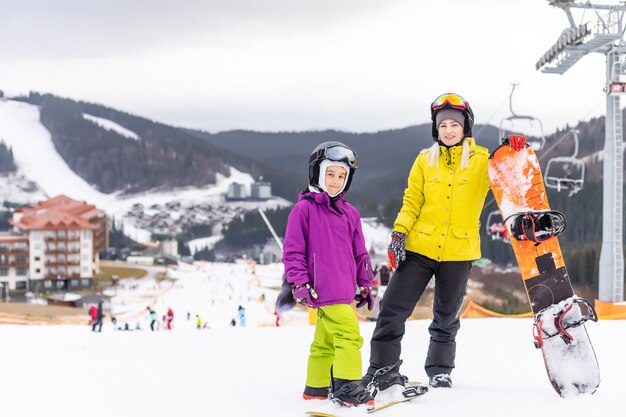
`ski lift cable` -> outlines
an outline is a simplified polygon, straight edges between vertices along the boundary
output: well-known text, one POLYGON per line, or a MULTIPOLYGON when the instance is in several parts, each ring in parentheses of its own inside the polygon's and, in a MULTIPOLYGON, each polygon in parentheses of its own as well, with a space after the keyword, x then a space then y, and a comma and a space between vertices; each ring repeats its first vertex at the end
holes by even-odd
POLYGON ((480 134, 490 123, 500 111, 504 106, 508 100, 508 98, 504 100, 501 103, 484 124, 482 124, 481 129, 477 132, 475 136, 476 138, 480 137, 480 134))
MULTIPOLYGON (((546 150, 542 151, 542 155, 538 157, 538 160, 542 160, 551 151, 563 141, 571 131, 572 130, 568 130, 565 134, 560 137, 551 147, 546 150)), ((585 116, 583 116, 583 119, 586 119, 595 109, 600 103, 604 101, 604 98, 602 98, 589 110, 585 116)))

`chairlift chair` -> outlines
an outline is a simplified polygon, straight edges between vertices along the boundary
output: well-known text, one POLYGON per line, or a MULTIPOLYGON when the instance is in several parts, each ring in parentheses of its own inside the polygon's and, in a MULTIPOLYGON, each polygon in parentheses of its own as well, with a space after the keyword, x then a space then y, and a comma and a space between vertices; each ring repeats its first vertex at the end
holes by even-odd
POLYGON ((509 99, 509 107, 512 115, 501 120, 499 128, 499 138, 505 138, 507 133, 523 135, 527 137, 527 144, 535 151, 541 150, 545 144, 545 137, 541 120, 532 116, 526 115, 519 115, 514 112, 512 106, 512 99, 513 93, 518 83, 513 83, 509 99), (515 129, 515 121, 522 121, 526 122, 532 126, 537 123, 539 127, 539 132, 540 136, 529 135, 519 129, 515 129), (511 127, 509 130, 504 128, 505 123, 509 123, 511 127))
POLYGON ((542 149, 546 142, 541 121, 539 119, 528 116, 516 116, 509 116, 501 121, 499 129, 499 137, 504 138, 508 136, 508 134, 518 134, 527 137, 527 145, 536 152, 542 149), (540 136, 531 136, 519 129, 514 129, 514 121, 524 120, 529 121, 531 125, 536 122, 538 123, 540 134, 540 136), (507 129, 504 126, 505 122, 511 122, 511 128, 507 129))
POLYGON ((498 209, 489 213, 486 222, 486 234, 494 240, 500 240, 506 243, 510 243, 510 240, 508 238, 508 231, 502 219, 501 213, 498 209))
POLYGON ((570 197, 582 189, 584 184, 585 168, 585 163, 581 159, 577 158, 578 148, 578 132, 575 128, 570 130, 574 140, 574 150, 571 156, 560 156, 552 158, 548 161, 545 172, 544 179, 546 187, 554 189, 558 191, 569 190, 570 197))
POLYGON ((585 165, 583 161, 579 159, 570 157, 554 157, 549 160, 547 166, 544 178, 546 187, 556 189, 558 191, 569 190, 569 196, 573 195, 582 189, 584 184, 584 179, 585 165))

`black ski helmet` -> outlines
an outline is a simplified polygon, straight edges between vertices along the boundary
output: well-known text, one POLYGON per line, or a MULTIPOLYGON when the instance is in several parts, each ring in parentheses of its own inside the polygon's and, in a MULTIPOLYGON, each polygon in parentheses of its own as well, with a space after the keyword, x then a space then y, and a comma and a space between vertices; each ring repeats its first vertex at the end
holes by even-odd
POLYGON ((337 162, 342 162, 347 164, 350 171, 344 188, 342 192, 348 191, 358 164, 358 157, 352 149, 343 143, 336 141, 328 141, 320 144, 312 151, 309 160, 309 184, 317 188, 321 188, 318 182, 320 172, 320 165, 323 160, 329 160, 337 162))
POLYGON ((431 105, 432 136, 434 141, 438 141, 438 132, 436 124, 436 117, 439 112, 444 109, 452 109, 461 111, 465 117, 464 130, 464 137, 472 137, 472 129, 474 122, 474 115, 469 103, 459 95, 454 93, 445 93, 436 98, 431 105))

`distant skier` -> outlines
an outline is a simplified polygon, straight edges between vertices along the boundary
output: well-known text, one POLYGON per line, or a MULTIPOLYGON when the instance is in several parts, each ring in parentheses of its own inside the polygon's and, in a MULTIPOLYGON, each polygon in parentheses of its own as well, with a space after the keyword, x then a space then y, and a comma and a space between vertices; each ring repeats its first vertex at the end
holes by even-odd
POLYGON ((89 325, 93 326, 94 322, 95 323, 97 316, 97 309, 95 305, 91 305, 91 306, 88 311, 89 317, 90 315, 89 325))
MULTIPOLYGON (((283 260, 287 281, 293 285, 292 296, 295 301, 317 309, 318 318, 308 361, 306 384, 303 394, 303 399, 322 399, 328 396, 330 386, 330 399, 345 406, 374 405, 374 400, 361 381, 361 348, 363 343, 357 319, 351 305, 355 299, 359 308, 366 304, 370 310, 374 302, 371 290, 373 282, 371 263, 365 243, 358 211, 343 199, 354 177, 358 162, 354 151, 340 142, 325 142, 315 148, 309 158, 309 186, 298 196, 298 201, 289 214, 284 243, 283 260)), ((277 307, 279 311, 284 310, 283 300, 279 300, 277 307)))
MULTIPOLYGON (((480 257, 479 218, 489 187, 487 168, 489 153, 487 149, 476 144, 472 134, 474 116, 469 103, 456 93, 441 94, 431 105, 432 135, 435 144, 419 153, 409 173, 408 185, 404 192, 403 203, 395 221, 388 250, 389 264, 395 271, 386 290, 371 341, 370 364, 364 382, 372 381, 377 370, 399 362, 406 321, 410 316, 432 277, 435 276, 434 318, 429 328, 430 342, 425 364, 430 386, 436 388, 453 386, 450 374, 455 367, 456 335, 460 327, 459 313, 465 292, 472 261, 480 257)), ((404 387, 405 381, 398 368, 393 375, 388 375, 384 385, 378 388, 382 391, 398 385, 404 387)), ((517 135, 512 147, 518 151, 524 148, 526 138, 517 135)))
POLYGON ((505 225, 503 223, 499 222, 491 225, 489 230, 492 236, 492 239, 500 240, 504 240, 508 239, 508 232, 505 225))
POLYGON ((92 331, 96 331, 96 329, 97 328, 97 332, 101 332, 104 317, 103 306, 103 302, 99 300, 96 315, 96 316, 92 326, 92 331))
POLYGON ((201 329, 202 327, 202 320, 201 318, 197 313, 196 316, 197 329, 201 329))
POLYGON ((391 275, 391 271, 387 264, 385 263, 385 264, 381 265, 379 270, 380 274, 380 285, 388 285, 391 275))
POLYGON ((243 306, 239 305, 238 309, 239 323, 240 327, 245 327, 246 325, 246 318, 245 309, 243 306))
POLYGON ((151 331, 155 331, 155 326, 159 324, 157 323, 158 317, 156 311, 150 307, 147 307, 148 313, 149 311, 150 323, 150 327, 151 331))
POLYGON ((172 323, 174 319, 174 314, 172 309, 170 308, 168 308, 166 315, 166 321, 167 329, 170 330, 172 329, 172 323))

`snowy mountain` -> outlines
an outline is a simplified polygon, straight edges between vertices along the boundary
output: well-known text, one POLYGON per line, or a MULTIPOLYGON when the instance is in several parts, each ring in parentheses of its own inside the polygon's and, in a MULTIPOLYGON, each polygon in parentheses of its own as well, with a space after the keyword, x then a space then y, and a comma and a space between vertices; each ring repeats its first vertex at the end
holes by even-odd
MULTIPOLYGON (((141 193, 125 194, 119 191, 114 193, 104 193, 75 173, 57 151, 48 130, 40 123, 40 110, 38 106, 14 100, 1 100, 0 105, 0 138, 12 148, 18 172, 2 177, 0 184, 0 198, 6 202, 21 203, 31 203, 44 198, 62 194, 78 200, 83 200, 102 208, 124 226, 125 233, 137 241, 146 242, 150 240, 150 235, 154 230, 141 226, 131 214, 133 207, 139 205, 156 210, 173 202, 177 209, 167 210, 167 214, 174 222, 179 221, 189 208, 202 204, 226 206, 228 212, 254 209, 259 206, 266 208, 288 205, 288 201, 278 198, 274 198, 265 202, 257 202, 225 203, 224 197, 231 183, 251 184, 254 180, 250 174, 241 172, 232 167, 228 167, 229 176, 216 173, 215 185, 206 186, 169 187, 165 189, 149 190, 141 193)), ((121 131, 122 127, 112 121, 86 116, 90 123, 102 129, 121 131)), ((122 131, 132 137, 133 131, 122 131)), ((224 223, 229 219, 225 215, 224 223)), ((205 219, 199 218, 199 222, 205 219)))
MULTIPOLYGON (((140 416, 159 417, 255 416, 290 417, 305 416, 304 412, 324 406, 322 401, 302 401, 307 357, 314 330, 304 309, 293 310, 282 322, 281 327, 274 327, 273 303, 280 277, 281 265, 257 265, 208 263, 169 272, 174 281, 157 282, 153 273, 139 281, 122 281, 115 292, 112 305, 120 327, 129 322, 133 330, 138 322, 142 331, 116 331, 107 319, 101 333, 92 333, 87 325, 33 326, 0 325, 1 352, 4 358, 0 383, 3 413, 13 416, 80 417, 140 416), (146 312, 146 305, 153 306, 160 318, 170 306, 175 313, 174 330, 150 332, 146 312), (239 304, 245 308, 246 327, 240 326, 237 311, 239 304), (196 313, 208 327, 196 330, 196 313), (229 325, 234 318, 236 327, 229 325)), ((376 414, 383 417, 430 416, 464 416, 499 417, 619 415, 622 411, 622 381, 626 371, 626 362, 621 348, 626 344, 626 320, 604 320, 586 325, 600 364, 602 382, 596 394, 562 399, 555 393, 548 380, 541 355, 532 344, 532 319, 463 319, 457 341, 457 354, 452 389, 434 389, 412 402, 391 407, 376 414)), ((426 380, 423 365, 428 345, 428 320, 409 320, 403 342, 403 372, 413 380, 426 380)), ((361 322, 363 370, 368 364, 370 339, 375 323, 361 322)), ((365 416, 363 410, 347 410, 350 417, 365 416)))

